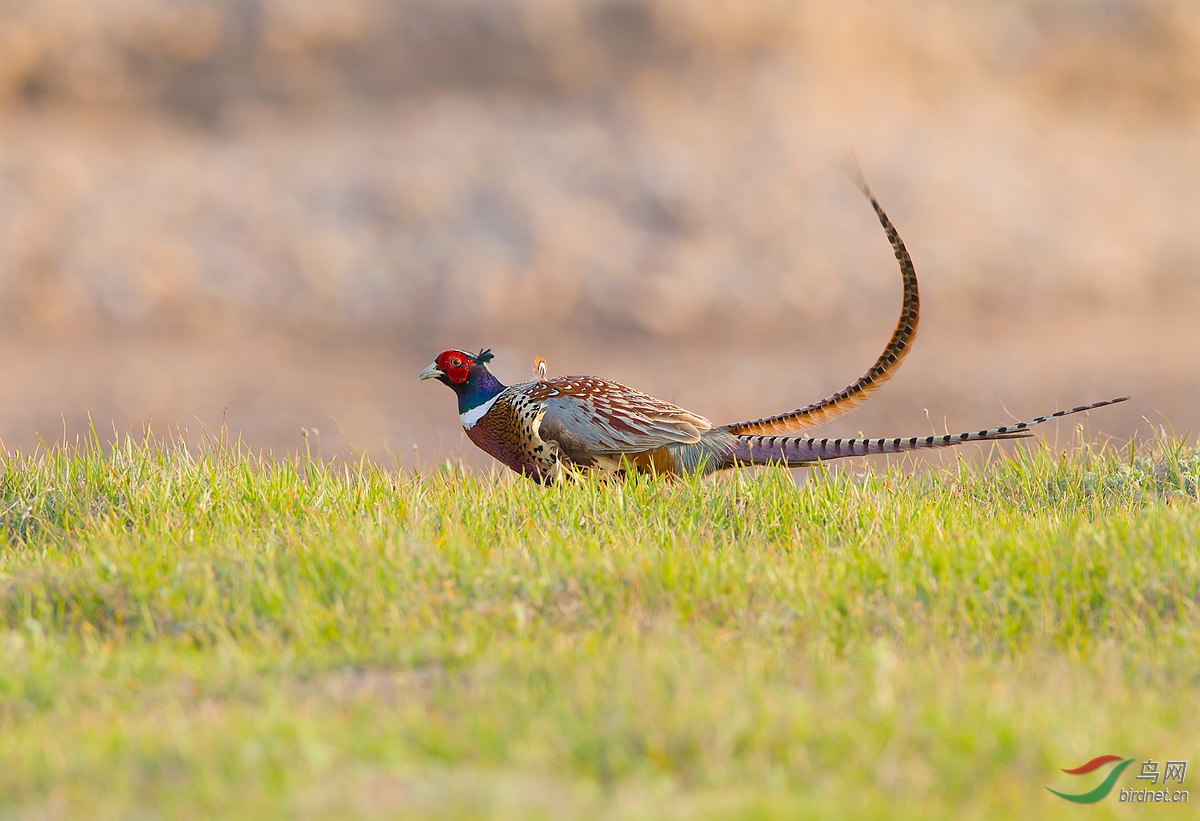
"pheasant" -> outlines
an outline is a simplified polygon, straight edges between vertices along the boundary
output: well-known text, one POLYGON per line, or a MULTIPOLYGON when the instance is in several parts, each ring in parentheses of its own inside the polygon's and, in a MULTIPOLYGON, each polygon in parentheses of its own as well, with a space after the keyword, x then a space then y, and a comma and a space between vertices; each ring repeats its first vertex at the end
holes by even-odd
POLYGON ((914 340, 919 318, 919 294, 915 269, 903 241, 861 176, 855 181, 871 204, 889 240, 902 275, 903 297, 900 318, 886 347, 871 368, 852 384, 824 399, 789 412, 720 426, 690 411, 610 380, 589 376, 546 377, 545 359, 536 358, 534 380, 506 387, 486 367, 495 356, 486 348, 475 355, 459 349, 445 350, 419 374, 419 380, 438 379, 457 394, 460 421, 469 438, 486 453, 525 476, 546 486, 579 469, 616 477, 629 470, 673 475, 704 474, 744 465, 778 464, 796 468, 831 459, 956 446, 969 442, 1029 437, 1028 429, 1043 422, 1121 402, 1128 396, 1063 410, 1022 422, 965 433, 888 438, 809 438, 795 434, 838 417, 873 395, 895 372, 914 340))

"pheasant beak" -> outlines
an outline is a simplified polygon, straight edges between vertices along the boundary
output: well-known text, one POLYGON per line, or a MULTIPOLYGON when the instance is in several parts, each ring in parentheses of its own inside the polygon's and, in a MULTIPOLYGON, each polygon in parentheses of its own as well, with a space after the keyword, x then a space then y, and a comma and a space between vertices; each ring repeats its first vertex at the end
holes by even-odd
POLYGON ((435 379, 445 376, 444 372, 438 368, 436 362, 432 363, 421 371, 418 377, 418 381, 423 381, 429 379, 435 379))

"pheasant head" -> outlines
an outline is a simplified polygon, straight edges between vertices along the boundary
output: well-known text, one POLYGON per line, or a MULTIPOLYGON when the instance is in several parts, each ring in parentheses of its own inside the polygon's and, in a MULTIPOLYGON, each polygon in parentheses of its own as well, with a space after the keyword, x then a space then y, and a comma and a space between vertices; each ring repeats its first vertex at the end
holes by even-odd
POLYGON ((487 403, 505 388, 488 369, 486 364, 495 357, 489 349, 482 350, 477 354, 471 354, 461 350, 451 349, 439 354, 435 361, 420 372, 418 380, 436 379, 450 387, 457 394, 460 416, 465 415, 487 403))

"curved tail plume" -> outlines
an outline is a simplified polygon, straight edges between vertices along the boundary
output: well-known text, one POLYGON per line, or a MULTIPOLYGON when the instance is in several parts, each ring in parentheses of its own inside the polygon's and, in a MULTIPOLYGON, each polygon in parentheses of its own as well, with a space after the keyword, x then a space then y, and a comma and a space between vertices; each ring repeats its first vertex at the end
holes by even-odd
POLYGON ((916 334, 919 320, 919 296, 917 276, 910 256, 896 229, 872 193, 856 165, 851 164, 849 169, 852 179, 870 202, 890 242, 902 275, 903 285, 903 298, 900 318, 886 347, 871 368, 852 384, 820 401, 786 413, 727 425, 726 429, 737 435, 765 435, 793 433, 823 424, 844 414, 874 395, 881 386, 891 378, 910 349, 916 334))

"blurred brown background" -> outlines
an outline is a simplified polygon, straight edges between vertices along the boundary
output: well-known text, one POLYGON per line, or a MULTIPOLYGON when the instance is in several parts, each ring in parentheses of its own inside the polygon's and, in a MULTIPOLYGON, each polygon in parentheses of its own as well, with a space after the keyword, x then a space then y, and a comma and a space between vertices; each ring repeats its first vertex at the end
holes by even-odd
POLYGON ((538 353, 555 373, 593 373, 617 379, 725 422, 780 411, 825 396, 860 375, 882 348, 898 315, 900 280, 880 226, 839 167, 851 149, 912 250, 924 288, 921 334, 907 365, 877 399, 827 431, 908 436, 943 424, 962 430, 1130 392, 1135 401, 1093 415, 1089 428, 1124 437, 1166 423, 1179 432, 1200 430, 1200 5, 1189 0, 837 2, 711 0, 217 0, 7 0, 0 10, 0 437, 10 449, 80 434, 91 416, 100 432, 229 426, 255 448, 299 449, 301 427, 319 427, 322 452, 428 465, 448 457, 488 465, 461 436, 450 391, 414 377, 443 347, 494 347, 502 380, 524 379, 538 353))

